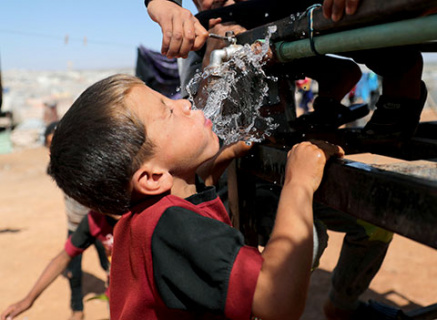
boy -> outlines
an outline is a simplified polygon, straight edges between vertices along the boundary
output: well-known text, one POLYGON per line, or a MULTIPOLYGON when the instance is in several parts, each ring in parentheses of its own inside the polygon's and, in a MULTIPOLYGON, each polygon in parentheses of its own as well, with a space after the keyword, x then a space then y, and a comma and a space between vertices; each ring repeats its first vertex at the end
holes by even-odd
POLYGON ((308 142, 297 145, 289 152, 285 180, 271 237, 261 255, 256 249, 244 246, 242 234, 230 226, 230 220, 213 187, 206 188, 196 183, 196 172, 204 163, 211 163, 219 149, 218 137, 212 132, 212 124, 200 110, 191 110, 191 104, 186 100, 171 100, 148 88, 137 78, 125 75, 115 75, 93 85, 79 97, 61 121, 54 136, 51 151, 50 173, 64 192, 94 210, 114 214, 125 213, 115 228, 110 290, 110 305, 111 319, 194 319, 209 318, 248 319, 252 316, 267 319, 298 319, 303 312, 309 280, 312 256, 312 195, 319 185, 326 160, 332 155, 343 156, 343 149, 325 142, 318 142, 318 146, 308 142))

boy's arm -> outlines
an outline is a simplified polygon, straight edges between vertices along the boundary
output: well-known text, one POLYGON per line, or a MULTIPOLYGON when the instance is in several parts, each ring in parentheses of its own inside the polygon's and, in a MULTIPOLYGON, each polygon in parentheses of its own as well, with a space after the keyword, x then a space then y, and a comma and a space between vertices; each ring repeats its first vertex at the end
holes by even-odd
POLYGON ((174 2, 166 0, 152 0, 148 2, 147 8, 149 15, 153 21, 157 22, 161 27, 163 36, 161 52, 163 54, 170 58, 179 57, 186 58, 189 51, 195 51, 200 49, 208 38, 208 32, 200 23, 189 10, 183 8, 174 2))
POLYGON ((248 153, 248 151, 253 147, 253 143, 248 142, 240 141, 233 144, 222 147, 219 151, 214 157, 203 164, 198 168, 197 174, 200 176, 207 186, 215 185, 223 173, 229 165, 233 159, 241 157, 248 153))
POLYGON ((26 296, 25 298, 9 306, 1 315, 0 320, 8 320, 12 319, 30 308, 42 292, 65 270, 72 258, 67 254, 65 250, 62 250, 47 266, 33 287, 26 296))
POLYGON ((303 312, 309 283, 312 255, 312 246, 313 214, 312 209, 313 195, 320 183, 326 161, 332 155, 340 156, 344 154, 343 150, 339 147, 326 143, 317 142, 318 146, 309 142, 304 142, 294 146, 288 155, 285 180, 281 194, 274 227, 269 241, 262 254, 264 261, 257 281, 252 307, 253 315, 265 319, 299 319, 303 312))

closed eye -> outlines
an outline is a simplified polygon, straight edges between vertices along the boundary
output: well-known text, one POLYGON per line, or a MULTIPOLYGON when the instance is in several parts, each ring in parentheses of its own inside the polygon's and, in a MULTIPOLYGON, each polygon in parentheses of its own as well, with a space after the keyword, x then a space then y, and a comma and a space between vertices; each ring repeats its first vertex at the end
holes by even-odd
MULTIPOLYGON (((166 103, 166 102, 163 98, 161 101, 162 105, 163 103, 164 108, 169 110, 170 111, 170 115, 173 114, 173 107, 172 107, 166 103)), ((167 112, 166 110, 165 112, 167 112)))

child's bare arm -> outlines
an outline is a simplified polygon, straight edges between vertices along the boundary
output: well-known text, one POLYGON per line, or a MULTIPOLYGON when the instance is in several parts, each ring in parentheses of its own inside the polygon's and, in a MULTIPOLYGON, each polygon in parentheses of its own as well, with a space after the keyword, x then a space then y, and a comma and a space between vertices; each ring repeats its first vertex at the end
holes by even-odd
POLYGON ((26 297, 19 301, 11 305, 1 314, 0 319, 3 320, 7 320, 12 319, 30 308, 38 297, 66 268, 71 260, 71 258, 64 249, 47 265, 47 266, 33 287, 26 296, 26 297))
POLYGON ((189 51, 195 51, 201 48, 207 39, 208 33, 205 29, 189 10, 185 9, 170 1, 166 0, 151 0, 147 7, 149 15, 153 21, 157 22, 161 26, 163 38, 161 52, 169 58, 180 57, 186 58, 189 51))
POLYGON ((269 241, 262 254, 264 260, 255 291, 252 309, 254 315, 263 319, 299 319, 304 309, 309 281, 312 257, 312 245, 313 216, 312 209, 313 195, 321 181, 326 160, 332 155, 341 156, 345 153, 341 148, 325 142, 304 142, 294 146, 288 154, 288 159, 286 167, 286 175, 279 203, 275 224, 269 241))
POLYGON ((197 173, 204 181, 207 186, 214 185, 216 184, 223 173, 229 165, 233 159, 241 157, 248 153, 252 147, 254 143, 247 143, 243 141, 239 141, 231 145, 225 146, 220 149, 216 156, 206 162, 198 169, 197 173))

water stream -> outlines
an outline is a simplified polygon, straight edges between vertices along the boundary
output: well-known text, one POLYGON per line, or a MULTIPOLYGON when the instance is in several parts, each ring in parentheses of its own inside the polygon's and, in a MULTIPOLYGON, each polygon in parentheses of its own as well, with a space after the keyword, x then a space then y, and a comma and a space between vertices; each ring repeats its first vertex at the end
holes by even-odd
POLYGON ((270 135, 277 126, 270 117, 263 117, 259 110, 268 92, 267 79, 275 80, 265 74, 262 68, 265 64, 265 56, 269 49, 269 39, 276 30, 276 25, 269 28, 267 35, 259 50, 255 53, 248 44, 244 45, 232 55, 230 59, 212 70, 207 68, 201 73, 196 74, 187 87, 189 98, 193 103, 193 108, 202 109, 207 117, 213 122, 213 131, 222 139, 224 144, 230 144, 241 140, 253 142, 260 142, 270 135), (199 95, 205 98, 194 97, 198 87, 200 87, 199 95))

